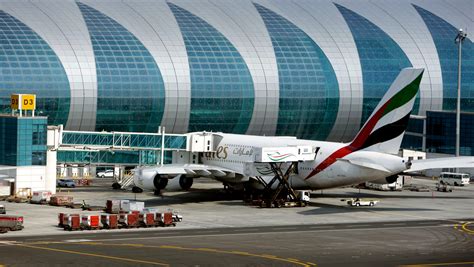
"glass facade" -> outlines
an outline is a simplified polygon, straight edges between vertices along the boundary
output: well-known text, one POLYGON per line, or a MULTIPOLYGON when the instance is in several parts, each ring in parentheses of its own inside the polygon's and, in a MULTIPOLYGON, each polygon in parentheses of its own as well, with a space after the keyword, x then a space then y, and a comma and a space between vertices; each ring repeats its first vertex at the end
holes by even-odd
POLYGON ((424 124, 426 118, 422 117, 417 117, 419 118, 410 118, 405 134, 402 141, 401 147, 403 148, 422 151, 424 149, 423 146, 424 124))
POLYGON ((88 28, 91 38, 95 56, 97 75, 98 88, 96 130, 140 132, 156 132, 163 116, 165 97, 164 85, 162 77, 154 58, 137 38, 117 22, 98 11, 84 4, 77 2, 88 28))
POLYGON ((252 116, 254 104, 254 90, 253 81, 247 66, 240 54, 227 38, 202 19, 178 6, 168 2, 170 8, 174 15, 181 30, 188 56, 191 80, 191 110, 188 131, 218 131, 244 134, 247 129, 252 116))
MULTIPOLYGON (((335 4, 346 21, 353 35, 354 40, 356 44, 362 69, 363 87, 363 107, 361 124, 365 123, 385 93, 403 68, 412 66, 407 57, 395 41, 382 30, 365 18, 354 12, 340 5, 335 4)), ((419 107, 419 95, 418 93, 412 113, 417 115, 419 107)))
MULTIPOLYGON (((436 47, 441 66, 443 85, 443 110, 455 110, 456 106, 458 75, 458 45, 453 42, 459 31, 453 26, 444 20, 430 12, 420 7, 414 5, 414 7, 423 19, 430 32, 436 47)), ((461 90, 461 109, 464 111, 474 111, 474 43, 467 37, 462 46, 462 67, 461 90)))
POLYGON ((21 118, 8 116, 0 117, 0 165, 20 166, 41 165, 46 165, 46 160, 47 124, 47 117, 21 118))
MULTIPOLYGON (((122 133, 100 132, 70 132, 64 131, 62 137, 62 144, 67 145, 88 145, 110 147, 150 148, 161 148, 162 136, 158 134, 154 135, 149 134, 131 133, 122 133)), ((183 136, 165 135, 165 139, 164 142, 165 148, 182 149, 186 149, 187 137, 183 136)))
MULTIPOLYGON (((78 164, 88 164, 92 163, 99 164, 128 164, 132 165, 143 164, 150 165, 155 164, 160 161, 161 152, 153 151, 97 151, 99 152, 91 151, 58 151, 57 160, 59 163, 78 164)), ((170 164, 172 160, 172 156, 171 151, 165 151, 164 164, 170 164)))
POLYGON ((0 10, 0 112, 9 113, 10 109, 10 94, 27 94, 31 93, 36 94, 37 99, 36 110, 37 114, 48 116, 50 124, 65 124, 68 118, 70 102, 70 89, 68 79, 64 69, 56 54, 44 40, 30 28, 9 14, 0 10))
MULTIPOLYGON (((427 137, 426 144, 428 153, 429 152, 451 154, 455 154, 456 132, 456 112, 427 111, 427 120, 426 124, 427 130, 427 137)), ((462 112, 461 115, 460 140, 460 155, 470 156, 474 154, 474 113, 468 112, 462 112)))
POLYGON ((333 126, 337 114, 339 101, 339 89, 335 73, 328 59, 319 47, 309 36, 290 21, 262 6, 254 3, 264 22, 270 35, 274 49, 277 62, 280 87, 280 92, 277 134, 282 135, 297 136, 301 138, 325 140, 333 126))

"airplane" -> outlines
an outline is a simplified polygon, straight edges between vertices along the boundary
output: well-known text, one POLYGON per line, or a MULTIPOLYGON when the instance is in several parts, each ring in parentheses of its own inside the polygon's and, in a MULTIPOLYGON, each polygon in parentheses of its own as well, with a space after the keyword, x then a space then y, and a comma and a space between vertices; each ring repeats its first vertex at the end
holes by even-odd
MULTIPOLYGON (((404 68, 399 74, 363 126, 351 142, 343 143, 297 139, 293 137, 269 136, 258 136, 222 133, 213 133, 217 140, 214 152, 200 153, 192 163, 178 163, 156 166, 138 167, 134 169, 134 185, 140 189, 153 190, 157 194, 163 189, 171 191, 190 189, 194 178, 205 177, 212 178, 234 188, 242 188, 244 184, 257 188, 262 188, 261 179, 268 183, 274 176, 268 164, 256 162, 256 153, 266 147, 299 148, 310 148, 315 157, 298 163, 296 172, 288 178, 293 189, 326 189, 358 184, 368 181, 383 183, 393 182, 399 174, 410 171, 418 171, 431 168, 440 168, 440 163, 451 168, 472 166, 474 157, 450 158, 410 161, 406 161, 397 155, 412 111, 424 70, 419 68, 404 68), (249 173, 249 168, 257 170, 249 173)), ((272 161, 278 162, 292 155, 291 153, 276 153, 268 154, 272 161)))

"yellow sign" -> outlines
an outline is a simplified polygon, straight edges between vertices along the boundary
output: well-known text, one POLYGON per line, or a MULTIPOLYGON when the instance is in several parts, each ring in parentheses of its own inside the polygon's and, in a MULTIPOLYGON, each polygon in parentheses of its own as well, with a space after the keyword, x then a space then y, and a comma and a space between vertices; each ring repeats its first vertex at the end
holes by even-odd
POLYGON ((14 110, 18 110, 19 108, 19 95, 11 95, 11 109, 14 110))
POLYGON ((12 110, 35 110, 36 108, 36 95, 32 94, 14 94, 16 95, 11 95, 11 106, 12 110))

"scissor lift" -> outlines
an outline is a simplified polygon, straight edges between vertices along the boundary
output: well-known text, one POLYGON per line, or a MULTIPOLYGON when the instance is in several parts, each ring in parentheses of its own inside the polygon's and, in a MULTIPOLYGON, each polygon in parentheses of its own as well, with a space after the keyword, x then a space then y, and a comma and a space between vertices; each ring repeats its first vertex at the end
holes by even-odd
POLYGON ((279 207, 306 206, 306 202, 298 195, 292 187, 289 181, 290 175, 298 173, 298 166, 299 162, 310 161, 314 160, 316 155, 317 149, 309 146, 298 146, 294 147, 283 147, 261 148, 257 149, 254 163, 260 164, 263 163, 268 163, 274 176, 267 184, 263 178, 256 176, 259 181, 264 185, 260 198, 252 203, 256 204, 263 208, 279 207))

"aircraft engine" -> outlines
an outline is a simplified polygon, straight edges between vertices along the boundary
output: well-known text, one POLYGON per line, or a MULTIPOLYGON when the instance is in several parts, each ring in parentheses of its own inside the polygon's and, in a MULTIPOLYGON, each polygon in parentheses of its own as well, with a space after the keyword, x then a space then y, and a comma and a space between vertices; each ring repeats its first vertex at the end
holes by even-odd
POLYGON ((159 190, 174 191, 189 190, 193 184, 193 178, 191 177, 187 177, 184 175, 179 175, 170 179, 162 177, 158 174, 153 178, 153 183, 155 187, 155 189, 159 190))

